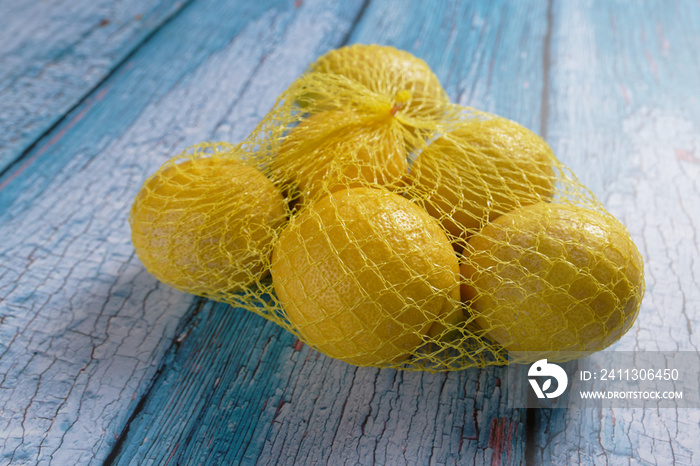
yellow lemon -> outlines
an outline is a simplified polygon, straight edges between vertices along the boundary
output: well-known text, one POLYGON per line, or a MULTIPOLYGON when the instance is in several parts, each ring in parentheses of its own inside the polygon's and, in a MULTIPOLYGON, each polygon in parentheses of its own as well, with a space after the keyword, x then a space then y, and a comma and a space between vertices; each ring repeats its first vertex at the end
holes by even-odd
POLYGON ((643 264, 641 256, 623 225, 610 215, 577 206, 539 203, 515 210, 498 218, 469 240, 461 270, 465 280, 462 286, 462 297, 471 307, 477 322, 488 338, 510 351, 554 352, 559 351, 595 351, 605 348, 620 338, 632 325, 638 313, 644 291, 643 264))
POLYGON ((274 288, 291 325, 305 342, 329 356, 357 365, 394 365, 406 358, 425 341, 433 325, 441 326, 462 317, 459 289, 459 266, 454 252, 439 224, 423 210, 399 195, 382 189, 355 188, 338 191, 322 199, 300 213, 281 234, 274 251, 271 270, 274 288))
POLYGON ((391 47, 372 44, 355 44, 330 51, 321 57, 310 67, 310 71, 318 73, 327 73, 345 77, 361 85, 371 93, 385 97, 392 103, 389 110, 405 124, 412 126, 421 126, 421 119, 433 119, 442 115, 449 100, 439 80, 427 63, 408 52, 391 47))
POLYGON ((311 201, 325 194, 345 187, 374 186, 388 186, 398 183, 406 174, 408 168, 406 151, 401 131, 397 128, 398 124, 391 117, 378 119, 340 110, 323 112, 312 116, 302 121, 285 136, 269 165, 272 179, 279 185, 287 189, 295 187, 301 202, 311 201))
POLYGON ((487 222, 517 207, 534 203, 551 197, 554 189, 554 165, 556 161, 548 144, 533 132, 513 121, 501 117, 475 118, 462 121, 427 147, 418 157, 412 166, 408 178, 413 190, 413 195, 420 199, 429 213, 439 220, 452 237, 465 239, 478 230, 487 222))
POLYGON ((267 274, 273 238, 286 221, 286 204, 279 190, 258 170, 224 153, 217 152, 212 154, 174 158, 146 180, 131 209, 130 220, 133 244, 139 258, 150 273, 163 282, 180 290, 199 295, 213 297, 220 293, 239 291, 267 274))

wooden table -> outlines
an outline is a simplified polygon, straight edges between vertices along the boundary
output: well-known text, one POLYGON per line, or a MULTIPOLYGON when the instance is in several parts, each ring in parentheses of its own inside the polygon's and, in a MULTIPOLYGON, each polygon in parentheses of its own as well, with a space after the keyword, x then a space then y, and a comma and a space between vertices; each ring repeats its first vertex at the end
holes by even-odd
POLYGON ((257 316, 175 291, 151 278, 134 254, 127 219, 128 209, 143 180, 169 158, 192 144, 209 140, 241 141, 268 110, 278 94, 320 54, 347 43, 388 43, 427 60, 453 101, 512 118, 545 137, 560 158, 628 228, 645 258, 647 291, 635 327, 613 347, 619 350, 697 350, 700 341, 700 4, 695 1, 426 1, 128 0, 0 1, 0 374, 0 464, 371 464, 563 464, 700 464, 700 411, 643 409, 508 410, 501 384, 504 367, 433 374, 353 367, 314 352, 277 326, 257 316))

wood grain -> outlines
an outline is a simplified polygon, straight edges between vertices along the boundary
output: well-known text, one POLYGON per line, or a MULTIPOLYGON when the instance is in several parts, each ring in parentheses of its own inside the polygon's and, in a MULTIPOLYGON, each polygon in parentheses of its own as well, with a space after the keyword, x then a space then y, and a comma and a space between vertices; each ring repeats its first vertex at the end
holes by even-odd
MULTIPOLYGON (((547 133, 555 152, 629 229, 645 260, 646 293, 637 323, 612 349, 631 351, 697 351, 700 302, 700 241, 697 234, 700 229, 700 74, 700 5, 692 2, 560 2, 553 2, 547 133)), ((652 464, 697 464, 700 460, 700 411, 688 409, 587 409, 539 413, 533 458, 539 463, 652 464)))
POLYGON ((61 119, 72 108, 76 105, 126 57, 146 39, 150 33, 183 7, 186 2, 173 0, 122 0, 117 2, 101 0, 57 1, 49 2, 30 0, 18 2, 4 1, 0 6, 0 98, 1 105, 0 123, 3 133, 0 137, 0 173, 16 160, 42 135, 61 119))
POLYGON ((331 359, 311 350, 274 324, 222 305, 206 303, 183 330, 176 349, 169 353, 163 370, 134 420, 129 424, 127 436, 116 453, 114 464, 163 463, 166 459, 183 464, 336 464, 355 463, 405 464, 450 463, 459 457, 486 463, 494 459, 510 463, 523 457, 522 443, 515 441, 521 419, 504 410, 500 389, 484 390, 481 386, 486 376, 474 377, 465 372, 430 374, 354 367, 331 359))
MULTIPOLYGON (((265 57, 278 53, 297 68, 283 69, 256 102, 267 109, 287 84, 287 73, 300 74, 310 59, 343 37, 361 4, 339 6, 310 2, 298 7, 289 2, 253 2, 204 1, 191 5, 163 27, 28 153, 25 160, 0 179, 0 257, 0 294, 3 298, 0 318, 0 461, 16 464, 99 464, 107 457, 132 412, 147 389, 175 335, 180 320, 190 308, 193 297, 165 288, 148 275, 134 256, 127 223, 128 209, 142 181, 168 158, 189 145, 207 139, 223 120, 238 126, 246 121, 230 120, 230 112, 257 71, 273 72, 264 68, 265 57)), ((260 118, 254 106, 244 115, 253 121, 260 118)))

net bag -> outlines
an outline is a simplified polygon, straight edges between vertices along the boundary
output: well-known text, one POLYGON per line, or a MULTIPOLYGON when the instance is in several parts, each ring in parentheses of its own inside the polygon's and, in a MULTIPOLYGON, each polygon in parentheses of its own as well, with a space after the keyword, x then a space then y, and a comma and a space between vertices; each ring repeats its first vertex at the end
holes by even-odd
POLYGON ((398 49, 373 45, 355 45, 328 52, 290 86, 247 139, 238 144, 201 144, 172 159, 145 182, 133 205, 130 218, 134 246, 145 267, 161 281, 182 290, 245 309, 272 320, 320 352, 355 365, 431 371, 444 371, 541 359, 564 360, 608 347, 630 328, 638 313, 644 290, 642 258, 626 230, 554 155, 546 142, 521 125, 501 117, 450 103, 437 78, 424 61, 398 49))

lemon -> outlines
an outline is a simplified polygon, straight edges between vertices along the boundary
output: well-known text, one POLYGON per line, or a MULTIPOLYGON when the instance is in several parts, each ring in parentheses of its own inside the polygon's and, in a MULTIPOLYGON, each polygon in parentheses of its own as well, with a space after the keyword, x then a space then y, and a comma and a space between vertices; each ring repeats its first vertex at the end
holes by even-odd
POLYGON ((523 126, 505 118, 492 116, 487 119, 476 117, 461 121, 431 144, 420 154, 411 168, 408 184, 413 187, 413 195, 420 199, 428 212, 440 221, 453 240, 457 238, 464 240, 477 231, 487 222, 518 207, 551 198, 554 188, 554 165, 556 161, 551 149, 544 140, 523 126))
POLYGON ((297 188, 300 202, 307 202, 325 194, 346 187, 355 187, 371 185, 382 186, 396 184, 406 175, 408 166, 406 151, 401 133, 395 120, 390 117, 378 119, 347 111, 336 110, 320 113, 303 120, 286 135, 270 164, 271 177, 278 185, 297 188))
POLYGON ((462 298, 469 304, 478 324, 486 333, 487 337, 510 351, 554 352, 559 351, 595 351, 605 348, 620 338, 632 325, 638 313, 644 291, 643 264, 640 254, 623 225, 612 216, 574 205, 539 203, 515 210, 498 218, 469 240, 461 270, 465 280, 462 286, 462 298))
POLYGON ((180 290, 199 295, 212 297, 219 293, 239 291, 267 274, 273 238, 286 221, 286 204, 279 190, 258 170, 221 152, 212 154, 176 158, 167 163, 146 181, 135 199, 130 215, 132 242, 139 258, 150 273, 163 282, 180 290))
POLYGON ((363 86, 371 93, 386 97, 392 103, 390 109, 402 122, 410 126, 419 126, 422 119, 433 119, 443 114, 449 100, 439 80, 427 63, 408 52, 391 47, 373 44, 354 44, 329 51, 309 67, 312 72, 333 74, 345 77, 363 86))
POLYGON ((382 189, 356 188, 338 191, 318 201, 299 214, 283 231, 274 250, 271 269, 274 288, 291 325, 305 342, 329 356, 357 365, 394 365, 407 357, 427 338, 433 325, 441 326, 462 317, 459 289, 459 266, 456 256, 439 224, 422 209, 399 195, 382 189))

